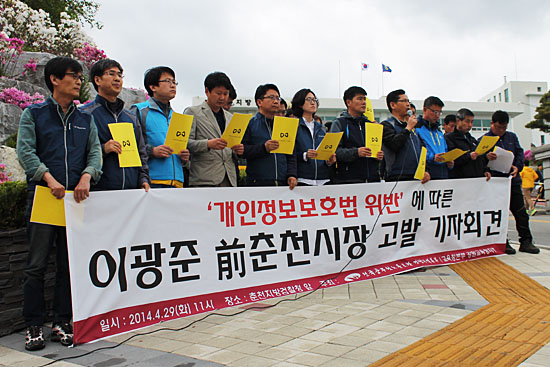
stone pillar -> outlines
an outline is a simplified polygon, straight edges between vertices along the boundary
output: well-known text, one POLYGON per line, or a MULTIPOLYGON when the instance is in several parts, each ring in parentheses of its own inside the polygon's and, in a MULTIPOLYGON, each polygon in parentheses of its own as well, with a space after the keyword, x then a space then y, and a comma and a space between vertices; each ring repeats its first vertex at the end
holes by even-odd
POLYGON ((543 170, 545 197, 546 200, 545 205, 546 214, 550 214, 550 153, 550 144, 546 144, 539 147, 536 147, 531 150, 536 161, 542 160, 543 164, 543 170))

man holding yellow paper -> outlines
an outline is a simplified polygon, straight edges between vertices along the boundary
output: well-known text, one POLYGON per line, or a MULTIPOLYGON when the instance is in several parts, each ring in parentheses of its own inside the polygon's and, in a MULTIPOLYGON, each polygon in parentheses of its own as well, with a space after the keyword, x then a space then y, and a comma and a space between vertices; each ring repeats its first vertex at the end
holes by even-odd
POLYGON ((221 137, 233 115, 223 108, 227 101, 232 85, 226 74, 219 72, 214 72, 207 76, 204 83, 207 100, 200 105, 186 108, 183 114, 193 115, 194 119, 189 138, 188 147, 191 154, 190 171, 190 186, 215 186, 226 187, 237 186, 237 171, 235 163, 238 154, 242 154, 244 149, 243 145, 239 144, 232 147, 227 147, 227 142, 221 137))
MULTIPOLYGON (((82 75, 82 67, 76 60, 66 57, 55 57, 47 62, 44 73, 45 83, 52 94, 45 102, 29 106, 22 114, 18 133, 17 150, 18 158, 27 176, 28 189, 27 214, 28 221, 32 210, 35 189, 36 185, 48 187, 57 199, 63 199, 66 190, 74 190, 74 197, 77 202, 85 200, 89 195, 90 181, 97 182, 101 174, 101 149, 93 116, 78 110, 73 101, 78 98, 81 84, 84 79, 82 75)), ((72 345, 73 339, 71 297, 66 232, 64 227, 32 222, 27 222, 29 249, 25 270, 23 314, 26 326, 26 335, 25 350, 38 350, 46 347, 42 326, 46 319, 46 311, 44 297, 44 278, 50 252, 55 242, 56 254, 56 276, 53 307, 53 320, 51 340, 60 342, 66 346, 72 345)))
POLYGON ((297 185, 296 172, 296 158, 291 154, 270 153, 279 147, 279 141, 272 139, 274 117, 279 109, 280 95, 277 86, 273 84, 265 84, 258 87, 255 93, 255 100, 259 110, 251 119, 248 126, 242 142, 244 147, 243 157, 247 159, 246 180, 247 186, 289 186, 291 190, 297 185))
POLYGON ((141 129, 134 114, 124 108, 124 102, 118 96, 122 90, 123 84, 123 69, 117 61, 109 59, 104 59, 95 63, 90 70, 90 80, 98 94, 94 101, 82 106, 81 110, 93 115, 97 126, 103 157, 103 173, 99 182, 92 186, 92 190, 114 190, 143 188, 148 191, 150 186, 145 145, 141 129), (108 126, 113 123, 129 123, 133 125, 133 131, 142 165, 135 167, 120 168, 118 155, 122 153, 121 142, 114 140, 108 126))
POLYGON ((466 108, 461 108, 456 115, 457 122, 456 129, 452 132, 445 135, 446 142, 449 151, 457 148, 467 152, 455 160, 454 168, 451 172, 451 178, 465 178, 486 177, 489 181, 491 174, 487 167, 487 160, 485 156, 479 156, 475 152, 477 145, 477 140, 469 133, 473 125, 474 115, 472 111, 466 108))
POLYGON ((146 145, 146 150, 148 157, 148 165, 152 188, 182 188, 184 180, 183 168, 182 164, 189 161, 189 150, 186 149, 175 153, 170 146, 164 144, 172 114, 170 102, 176 95, 176 89, 177 83, 174 72, 170 67, 162 66, 147 70, 144 79, 144 85, 150 98, 146 101, 132 106, 131 111, 136 114, 137 120, 141 126, 146 145))
POLYGON ((331 125, 331 132, 343 132, 343 134, 336 152, 336 157, 337 163, 335 167, 332 183, 337 184, 374 182, 380 182, 379 163, 383 158, 384 154, 382 150, 378 151, 374 157, 371 149, 366 147, 365 123, 371 123, 364 114, 366 109, 366 97, 367 93, 362 87, 352 86, 345 91, 343 99, 347 108, 331 125))

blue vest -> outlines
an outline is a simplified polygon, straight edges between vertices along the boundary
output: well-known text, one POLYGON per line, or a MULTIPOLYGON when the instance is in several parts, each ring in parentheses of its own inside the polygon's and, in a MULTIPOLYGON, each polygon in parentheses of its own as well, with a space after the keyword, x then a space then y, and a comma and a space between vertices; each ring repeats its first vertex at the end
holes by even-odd
MULTIPOLYGON (((36 143, 36 154, 46 166, 53 177, 68 190, 72 190, 76 187, 87 164, 87 146, 92 116, 76 109, 75 105, 71 104, 65 117, 60 109, 50 97, 43 103, 32 105, 28 107, 35 123, 36 143)), ((38 184, 48 186, 43 180, 39 183, 27 180, 29 191, 34 191, 34 187, 38 184)))
MULTIPOLYGON (((145 125, 147 144, 155 147, 164 144, 168 130, 170 120, 172 116, 172 111, 171 109, 168 118, 155 106, 152 107, 149 100, 135 105, 141 116, 141 122, 145 125)), ((175 180, 184 182, 183 170, 181 160, 177 154, 173 154, 169 157, 165 158, 156 158, 151 156, 148 161, 150 180, 175 180)))
MULTIPOLYGON (((102 175, 100 180, 96 185, 92 185, 91 189, 95 191, 106 190, 135 189, 139 187, 138 178, 139 167, 130 167, 122 168, 120 167, 118 154, 113 153, 109 154, 103 154, 103 158, 102 175)), ((139 128, 135 121, 135 115, 129 111, 124 109, 117 114, 108 110, 106 102, 101 96, 97 95, 95 100, 81 107, 80 110, 93 115, 98 131, 99 140, 102 145, 113 138, 108 125, 112 123, 132 123, 134 127, 134 135, 140 134, 139 128)))

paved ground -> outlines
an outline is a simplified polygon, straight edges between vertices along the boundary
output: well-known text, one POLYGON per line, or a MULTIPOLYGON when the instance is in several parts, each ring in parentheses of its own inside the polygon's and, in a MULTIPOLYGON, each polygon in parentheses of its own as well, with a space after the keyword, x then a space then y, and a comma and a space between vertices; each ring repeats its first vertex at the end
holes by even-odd
MULTIPOLYGON (((24 334, 13 334, 0 339, 0 366, 41 366, 54 361, 53 366, 93 366, 97 367, 144 366, 196 367, 225 365, 230 366, 365 366, 422 339, 489 303, 449 267, 436 267, 423 272, 409 273, 386 278, 354 283, 322 290, 297 300, 283 302, 275 307, 262 310, 248 310, 240 315, 228 317, 212 316, 181 331, 158 331, 146 336, 138 336, 113 349, 103 349, 83 357, 57 362, 61 358, 80 355, 100 347, 109 348, 128 338, 128 334, 110 340, 72 348, 62 348, 59 344, 49 343, 46 349, 37 353, 26 353, 23 348, 24 334)), ((539 255, 519 253, 513 256, 501 256, 501 260, 550 289, 550 250, 544 249, 539 255)), ((524 367, 549 366, 550 346, 546 346, 523 362, 524 367)), ((140 334, 164 328, 179 329, 204 316, 176 320, 141 330, 140 334)), ((548 223, 532 221, 543 226, 543 236, 536 236, 536 243, 548 240, 548 223)), ((533 219, 550 222, 550 216, 537 215, 533 219)), ((240 308, 226 309, 222 313, 229 314, 244 310, 240 308)), ((274 303, 278 300, 261 304, 274 303)))

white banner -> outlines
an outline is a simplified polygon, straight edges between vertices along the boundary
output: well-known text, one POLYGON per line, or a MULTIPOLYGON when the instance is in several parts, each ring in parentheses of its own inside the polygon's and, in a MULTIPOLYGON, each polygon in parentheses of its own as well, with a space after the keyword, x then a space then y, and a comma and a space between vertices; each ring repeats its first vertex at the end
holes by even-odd
POLYGON ((505 178, 493 178, 488 182, 482 178, 472 179, 432 181, 424 185, 417 181, 410 182, 303 187, 297 187, 292 191, 285 187, 166 189, 93 192, 88 200, 78 204, 70 196, 65 199, 75 339, 78 344, 117 334, 171 319, 246 303, 362 280, 391 275, 424 266, 448 264, 503 253, 507 234, 510 181, 505 178))

